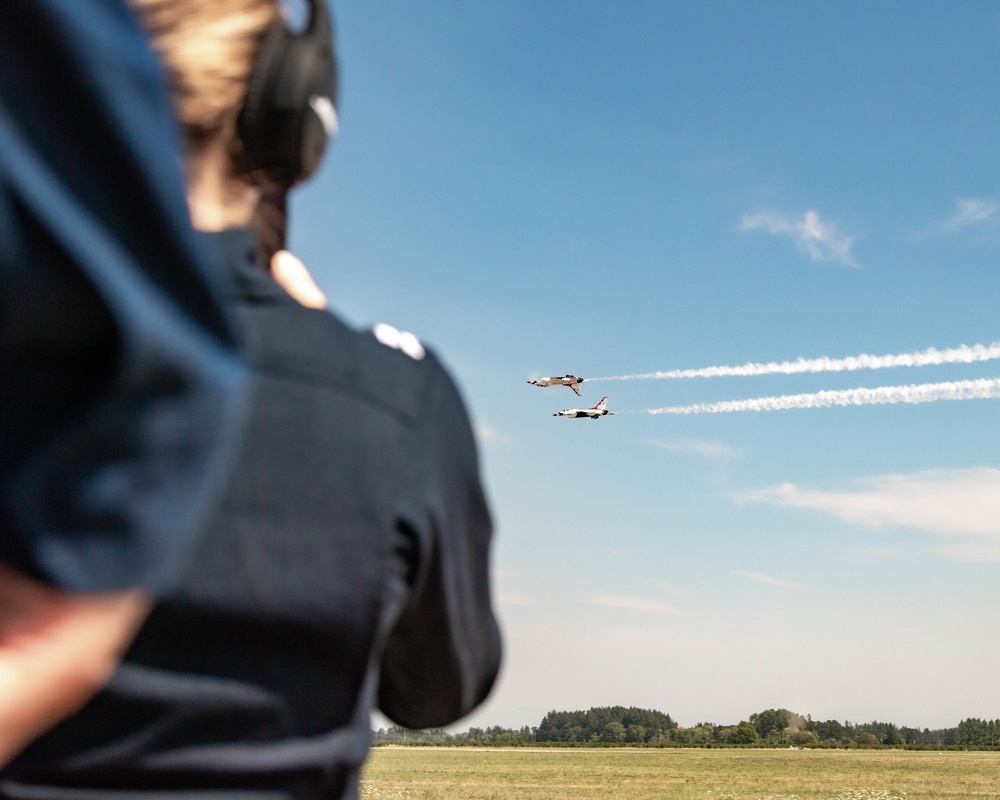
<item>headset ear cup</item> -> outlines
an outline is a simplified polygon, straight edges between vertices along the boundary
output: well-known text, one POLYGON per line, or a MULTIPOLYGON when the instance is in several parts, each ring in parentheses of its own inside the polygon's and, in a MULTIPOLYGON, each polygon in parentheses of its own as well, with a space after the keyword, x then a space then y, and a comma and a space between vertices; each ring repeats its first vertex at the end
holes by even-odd
POLYGON ((266 127, 268 87, 277 66, 281 64, 291 36, 285 25, 277 25, 269 29, 261 43, 249 78, 247 91, 236 123, 238 144, 234 153, 234 166, 236 174, 250 179, 265 166, 266 143, 264 137, 266 127))
POLYGON ((337 125, 333 103, 336 91, 336 65, 333 52, 332 29, 325 0, 313 0, 313 15, 309 28, 301 34, 292 33, 283 23, 275 26, 264 38, 249 82, 247 95, 237 121, 239 147, 234 155, 236 173, 253 183, 289 187, 312 174, 319 165, 328 142, 337 125))
POLYGON ((330 134, 318 114, 314 110, 313 113, 306 114, 302 121, 301 145, 299 149, 299 171, 304 176, 311 175, 318 167, 323 157, 330 138, 330 134))

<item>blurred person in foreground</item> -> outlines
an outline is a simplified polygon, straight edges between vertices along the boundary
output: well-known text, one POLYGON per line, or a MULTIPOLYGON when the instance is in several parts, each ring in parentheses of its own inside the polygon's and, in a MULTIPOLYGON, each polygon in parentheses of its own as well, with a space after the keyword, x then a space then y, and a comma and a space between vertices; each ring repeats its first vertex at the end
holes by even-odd
POLYGON ((488 566, 491 529, 469 422, 456 388, 436 358, 411 335, 382 324, 371 334, 352 331, 324 308, 326 301, 295 257, 282 250, 262 269, 250 224, 263 191, 293 185, 315 166, 310 140, 334 127, 334 60, 325 0, 312 6, 310 24, 298 35, 285 28, 274 0, 133 0, 170 75, 177 112, 189 144, 185 165, 192 218, 233 275, 256 380, 246 438, 232 479, 177 588, 158 603, 108 685, 86 707, 26 750, 2 775, 0 798, 170 797, 203 798, 354 798, 370 741, 370 712, 376 706, 401 726, 443 726, 465 715, 487 696, 499 666, 500 642, 490 600, 488 566))
POLYGON ((18 0, 0 4, 0 767, 49 726, 80 707, 107 678, 154 598, 172 585, 222 477, 237 436, 247 378, 221 298, 222 274, 191 228, 179 164, 181 145, 162 70, 125 0, 18 0))

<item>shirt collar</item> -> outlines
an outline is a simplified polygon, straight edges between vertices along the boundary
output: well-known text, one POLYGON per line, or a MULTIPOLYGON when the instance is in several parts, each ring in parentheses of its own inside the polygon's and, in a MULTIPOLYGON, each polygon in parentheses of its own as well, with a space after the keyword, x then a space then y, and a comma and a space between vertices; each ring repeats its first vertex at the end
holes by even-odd
POLYGON ((249 228, 234 228, 216 232, 200 232, 217 262, 224 264, 227 274, 235 281, 237 294, 241 297, 254 300, 272 300, 286 297, 286 293, 278 286, 267 272, 259 266, 256 260, 256 250, 254 236, 249 228))

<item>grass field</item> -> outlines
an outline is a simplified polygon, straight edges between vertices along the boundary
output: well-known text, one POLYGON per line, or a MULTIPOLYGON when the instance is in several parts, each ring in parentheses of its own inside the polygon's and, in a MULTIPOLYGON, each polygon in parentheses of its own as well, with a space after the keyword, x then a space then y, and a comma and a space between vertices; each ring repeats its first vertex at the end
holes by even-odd
POLYGON ((574 749, 404 748, 382 747, 374 749, 363 777, 362 800, 858 800, 969 800, 976 797, 1000 800, 1000 753, 881 750, 647 749, 574 749))

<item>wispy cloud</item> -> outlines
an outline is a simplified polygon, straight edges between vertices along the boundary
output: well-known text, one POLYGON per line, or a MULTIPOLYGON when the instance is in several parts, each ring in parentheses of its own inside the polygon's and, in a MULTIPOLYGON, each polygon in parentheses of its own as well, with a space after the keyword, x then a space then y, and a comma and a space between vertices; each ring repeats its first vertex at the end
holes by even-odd
POLYGON ((854 268, 858 265, 851 254, 854 239, 838 232, 833 224, 822 221, 817 212, 809 210, 799 219, 794 219, 772 212, 762 212, 744 217, 742 221, 742 230, 765 230, 773 234, 785 235, 791 238, 799 249, 807 254, 812 261, 837 263, 854 268))
POLYGON ((733 458, 738 455, 738 451, 726 444, 717 440, 685 439, 675 439, 673 440, 647 440, 650 445, 669 451, 695 455, 714 460, 724 460, 733 458))
POLYGON ((738 501, 767 503, 775 506, 813 509, 868 528, 904 527, 947 538, 936 550, 947 557, 964 560, 976 553, 981 555, 987 552, 1000 556, 1000 469, 974 467, 974 469, 926 471, 912 474, 893 474, 867 478, 858 482, 854 488, 844 491, 808 489, 788 483, 751 492, 738 497, 738 501))
POLYGON ((1000 200, 989 198, 974 198, 968 199, 958 198, 953 213, 945 219, 931 224, 916 234, 914 238, 921 239, 932 236, 943 236, 959 234, 963 232, 980 231, 990 228, 995 228, 997 220, 1000 220, 1000 200))
POLYGON ((798 584, 769 576, 761 573, 751 571, 739 570, 731 570, 730 575, 741 577, 760 583, 781 588, 792 589, 803 588, 798 584))
POLYGON ((956 232, 962 229, 987 221, 1000 211, 1000 202, 992 199, 957 199, 956 208, 952 216, 942 224, 942 230, 949 232, 956 232))
POLYGON ((662 615, 675 616, 686 616, 686 613, 659 601, 645 598, 630 596, 608 595, 601 594, 589 598, 592 604, 605 607, 618 608, 662 615))
POLYGON ((474 433, 477 440, 480 444, 484 445, 488 444, 493 445, 507 445, 511 441, 510 437, 494 428, 478 424, 474 426, 474 433))
POLYGON ((1000 202, 992 199, 958 199, 956 206, 956 211, 948 222, 951 227, 957 229, 970 226, 989 219, 995 215, 1000 209, 1000 202))

